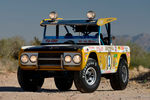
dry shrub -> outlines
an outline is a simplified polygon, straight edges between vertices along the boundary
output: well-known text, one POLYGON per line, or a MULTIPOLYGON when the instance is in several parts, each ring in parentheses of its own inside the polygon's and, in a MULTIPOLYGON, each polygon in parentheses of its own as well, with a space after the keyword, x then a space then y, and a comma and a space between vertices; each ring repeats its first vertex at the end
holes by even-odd
POLYGON ((130 50, 131 54, 131 67, 137 67, 141 65, 145 67, 150 68, 150 62, 149 64, 150 60, 150 53, 145 51, 145 50, 142 49, 139 45, 129 42, 126 44, 130 47, 131 51, 130 50))
POLYGON ((0 60, 0 72, 15 72, 18 66, 18 61, 13 59, 11 60, 12 59, 2 58, 0 60))
POLYGON ((36 37, 34 37, 33 40, 30 41, 30 44, 33 45, 40 45, 41 43, 41 41, 36 37))
POLYGON ((16 36, 14 37, 0 40, 0 70, 3 71, 15 71, 18 65, 18 60, 17 62, 18 58, 18 54, 20 50, 21 46, 25 44, 25 40, 24 42, 23 38, 16 36))
MULTIPOLYGON (((3 71, 9 71, 13 72, 11 71, 16 71, 16 70, 18 66, 18 55, 21 47, 25 45, 25 40, 21 37, 17 36, 13 36, 15 37, 1 39, 0 42, 0 72, 3 71)), ((30 42, 30 45, 40 45, 40 41, 37 37, 33 37, 35 38, 30 42)))
POLYGON ((23 38, 16 36, 11 38, 5 39, 0 40, 0 57, 3 58, 9 58, 18 59, 18 54, 20 50, 21 46, 23 46, 25 44, 25 40, 24 42, 23 38))

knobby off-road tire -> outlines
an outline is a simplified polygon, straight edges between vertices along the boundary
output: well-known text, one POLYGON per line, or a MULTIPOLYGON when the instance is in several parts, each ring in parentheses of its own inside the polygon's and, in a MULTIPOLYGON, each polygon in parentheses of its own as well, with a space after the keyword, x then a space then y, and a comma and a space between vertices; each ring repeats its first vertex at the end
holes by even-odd
POLYGON ((18 81, 21 87, 24 91, 30 91, 34 92, 40 90, 44 82, 44 78, 34 77, 32 76, 36 76, 34 75, 38 74, 34 71, 30 71, 22 70, 19 66, 18 69, 17 75, 18 81))
POLYGON ((65 91, 69 90, 72 86, 73 82, 73 76, 74 72, 64 72, 63 76, 59 77, 54 77, 55 84, 57 88, 61 91, 65 91))
POLYGON ((119 64, 118 68, 117 73, 113 74, 110 78, 110 82, 111 86, 114 90, 124 90, 126 87, 128 83, 129 77, 128 67, 127 63, 125 59, 121 58, 119 64))
POLYGON ((101 72, 100 68, 97 63, 95 59, 89 58, 85 67, 82 71, 75 72, 74 77, 74 82, 77 89, 78 90, 81 92, 86 93, 90 93, 95 91, 98 87, 100 83, 101 77, 101 72))

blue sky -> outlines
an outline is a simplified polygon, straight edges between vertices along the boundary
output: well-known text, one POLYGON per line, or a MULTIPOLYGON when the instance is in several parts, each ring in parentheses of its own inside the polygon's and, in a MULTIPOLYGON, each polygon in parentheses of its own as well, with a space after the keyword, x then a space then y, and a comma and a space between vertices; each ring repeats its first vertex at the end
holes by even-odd
POLYGON ((24 39, 29 40, 33 39, 34 36, 36 36, 42 40, 43 28, 39 25, 41 20, 45 18, 48 18, 49 12, 53 11, 57 11, 59 16, 65 19, 69 18, 73 19, 78 18, 86 18, 86 13, 88 10, 92 10, 96 12, 97 18, 104 17, 117 17, 118 20, 113 23, 112 27, 112 31, 113 35, 118 34, 122 35, 129 34, 133 35, 141 33, 148 33, 150 34, 149 30, 150 28, 150 0, 1 0, 0 3, 0 39, 9 37, 17 35, 24 37, 24 39))

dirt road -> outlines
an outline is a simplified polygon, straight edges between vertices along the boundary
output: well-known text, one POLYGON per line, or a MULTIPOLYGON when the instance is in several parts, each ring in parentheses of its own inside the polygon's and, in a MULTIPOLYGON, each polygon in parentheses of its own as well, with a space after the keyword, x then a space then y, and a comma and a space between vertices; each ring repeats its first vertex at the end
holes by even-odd
POLYGON ((24 92, 20 87, 17 81, 16 74, 17 73, 7 73, 3 74, 0 74, 0 100, 150 100, 150 91, 149 84, 147 85, 146 86, 138 83, 134 80, 130 81, 127 88, 125 90, 121 91, 113 91, 111 87, 110 88, 109 80, 103 79, 102 78, 101 83, 98 89, 93 93, 80 93, 80 92, 76 90, 75 86, 73 85, 70 91, 64 92, 59 92, 56 88, 53 79, 46 79, 43 86, 41 91, 37 92, 24 92))

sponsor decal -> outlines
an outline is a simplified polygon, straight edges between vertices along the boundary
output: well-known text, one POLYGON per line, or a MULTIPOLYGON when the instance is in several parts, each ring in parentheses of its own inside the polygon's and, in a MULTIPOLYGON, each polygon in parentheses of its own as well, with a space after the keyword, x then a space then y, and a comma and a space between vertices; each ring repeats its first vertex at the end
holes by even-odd
POLYGON ((105 51, 108 51, 108 47, 105 47, 105 51))
POLYGON ((115 52, 117 52, 117 46, 115 46, 115 52))
POLYGON ((82 43, 82 40, 79 40, 78 43, 82 43))
POLYGON ((130 57, 130 53, 126 52, 128 53, 126 53, 127 57, 130 57))
POLYGON ((84 48, 84 52, 89 52, 89 49, 88 48, 84 48))
POLYGON ((111 50, 114 51, 115 49, 115 47, 111 47, 111 50))
POLYGON ((100 47, 100 51, 103 51, 105 49, 102 47, 100 47))
POLYGON ((87 43, 87 40, 82 41, 85 43, 87 43))
POLYGON ((116 62, 115 65, 116 66, 119 64, 116 62))
POLYGON ((89 49, 87 47, 87 52, 89 52, 89 49))
POLYGON ((117 68, 118 63, 117 62, 117 58, 116 58, 114 59, 113 60, 113 68, 114 70, 116 66, 117 68))
POLYGON ((78 40, 78 43, 96 43, 98 41, 90 40, 78 40))
POLYGON ((105 52, 111 52, 112 47, 105 47, 105 52))
POLYGON ((118 46, 118 50, 121 50, 120 46, 118 46))
POLYGON ((90 47, 86 47, 85 46, 84 51, 87 52, 94 50, 98 52, 129 52, 130 51, 128 47, 126 46, 88 46, 90 47), (89 48, 88 49, 88 50, 85 49, 89 48))
POLYGON ((88 58, 88 53, 85 53, 85 64, 88 58))
POLYGON ((91 50, 95 50, 95 47, 91 46, 88 48, 91 50))
POLYGON ((114 54, 114 58, 117 58, 118 55, 116 54, 114 54))
POLYGON ((124 50, 124 46, 119 47, 122 49, 120 50, 124 50))
POLYGON ((129 47, 126 47, 124 48, 126 52, 130 52, 130 51, 129 47))
POLYGON ((103 64, 101 62, 100 66, 101 70, 103 68, 103 64))
POLYGON ((113 73, 117 71, 114 69, 112 70, 101 70, 101 72, 102 74, 107 73, 113 73))
POLYGON ((56 39, 48 39, 44 40, 48 43, 52 43, 50 42, 55 43, 59 41, 56 39))
POLYGON ((130 64, 130 61, 128 59, 128 64, 130 64))
POLYGON ((99 61, 101 65, 102 63, 102 56, 99 56, 100 60, 99 61))
POLYGON ((96 51, 99 52, 100 52, 100 48, 98 47, 96 47, 96 51))

